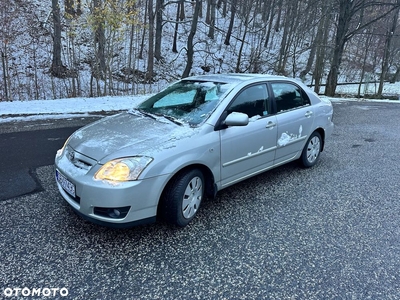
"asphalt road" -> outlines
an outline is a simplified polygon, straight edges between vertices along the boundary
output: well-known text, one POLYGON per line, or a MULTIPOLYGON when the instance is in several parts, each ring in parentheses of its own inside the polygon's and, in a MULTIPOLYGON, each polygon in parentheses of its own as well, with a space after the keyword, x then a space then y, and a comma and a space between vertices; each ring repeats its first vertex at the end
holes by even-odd
POLYGON ((0 201, 31 193, 40 192, 42 188, 35 172, 35 168, 53 164, 56 151, 61 148, 65 141, 74 131, 82 126, 99 118, 100 117, 90 117, 88 118, 60 119, 61 120, 45 120, 26 122, 19 122, 0 124, 0 201))
POLYGON ((400 289, 400 105, 383 103, 345 102, 335 105, 335 132, 321 156, 320 162, 313 169, 302 169, 295 162, 273 170, 221 191, 216 199, 205 201, 197 218, 187 227, 180 229, 161 223, 121 230, 106 229, 86 222, 77 217, 58 194, 54 181, 52 164, 32 169, 42 188, 39 192, 0 201, 0 298, 13 299, 18 297, 5 297, 18 288, 39 289, 68 289, 68 296, 55 295, 63 299, 400 299, 400 289))

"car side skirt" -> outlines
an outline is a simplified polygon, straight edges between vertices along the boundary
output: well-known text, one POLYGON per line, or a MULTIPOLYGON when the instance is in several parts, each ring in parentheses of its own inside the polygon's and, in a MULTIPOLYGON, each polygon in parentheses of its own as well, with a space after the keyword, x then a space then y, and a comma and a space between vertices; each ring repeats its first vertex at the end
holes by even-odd
POLYGON ((297 153, 292 157, 281 162, 254 172, 242 177, 236 179, 230 182, 226 183, 222 185, 220 190, 239 182, 245 180, 254 176, 262 173, 266 171, 277 167, 285 164, 291 161, 293 161, 299 158, 301 153, 300 151, 299 153, 297 153))

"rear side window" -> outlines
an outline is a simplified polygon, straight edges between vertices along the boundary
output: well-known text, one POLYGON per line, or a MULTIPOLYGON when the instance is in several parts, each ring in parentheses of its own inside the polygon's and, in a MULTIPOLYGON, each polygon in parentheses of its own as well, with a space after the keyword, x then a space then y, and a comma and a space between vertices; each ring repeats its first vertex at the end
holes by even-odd
POLYGON ((276 103, 277 111, 278 113, 284 111, 289 110, 308 105, 310 105, 310 101, 307 95, 301 88, 294 84, 282 82, 276 83, 271 83, 272 92, 273 92, 276 103))

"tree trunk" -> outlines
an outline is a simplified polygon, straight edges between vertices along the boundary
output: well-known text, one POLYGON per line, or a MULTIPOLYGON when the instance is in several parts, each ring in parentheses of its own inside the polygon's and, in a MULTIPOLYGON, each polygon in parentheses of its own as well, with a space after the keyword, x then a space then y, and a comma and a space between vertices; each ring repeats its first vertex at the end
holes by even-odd
POLYGON ((180 10, 180 12, 179 17, 182 22, 186 17, 185 14, 185 10, 184 1, 186 0, 181 0, 179 3, 180 7, 181 5, 180 10))
POLYGON ((127 74, 128 81, 132 83, 132 90, 133 88, 133 84, 134 68, 132 65, 132 58, 134 57, 133 52, 134 54, 134 44, 133 46, 134 41, 135 25, 133 24, 131 25, 130 34, 129 48, 128 61, 128 76, 127 74))
POLYGON ((236 10, 236 1, 238 0, 232 0, 231 5, 231 14, 230 21, 226 37, 224 43, 226 45, 230 45, 230 38, 231 36, 234 23, 235 16, 236 10))
POLYGON ((319 44, 318 45, 316 55, 315 68, 313 74, 314 81, 315 83, 314 90, 318 95, 320 91, 320 86, 324 70, 326 53, 326 46, 328 39, 330 28, 331 19, 327 14, 323 20, 323 33, 322 38, 319 44))
POLYGON ((197 25, 201 7, 201 0, 196 0, 195 4, 195 8, 192 21, 191 28, 188 38, 187 45, 187 63, 184 71, 181 78, 185 78, 189 76, 193 63, 193 57, 194 53, 193 42, 194 35, 196 34, 197 29, 197 25))
POLYGON ((206 0, 207 2, 206 12, 206 16, 205 23, 209 25, 211 22, 211 4, 213 0, 206 0))
POLYGON ((330 96, 334 96, 336 90, 339 71, 343 55, 345 45, 347 41, 346 35, 348 31, 350 23, 353 13, 352 11, 353 7, 353 1, 344 0, 340 0, 339 17, 338 26, 337 26, 335 42, 334 50, 330 68, 328 75, 326 84, 325 95, 330 96))
MULTIPOLYGON (((381 75, 377 94, 378 96, 382 96, 384 82, 387 76, 389 65, 390 53, 392 41, 396 29, 399 16, 399 7, 395 12, 393 16, 392 22, 390 28, 388 28, 388 32, 386 34, 385 44, 384 55, 382 62, 382 71, 381 75)), ((397 0, 398 4, 400 4, 400 0, 397 0)))
POLYGON ((277 0, 279 1, 277 5, 278 5, 277 12, 278 10, 278 14, 277 19, 275 24, 275 28, 274 28, 277 33, 279 31, 281 19, 283 7, 283 1, 281 0, 277 0))
POLYGON ((240 68, 242 55, 245 42, 246 42, 246 36, 249 28, 249 24, 250 12, 251 10, 249 6, 247 12, 245 12, 245 20, 243 25, 244 29, 244 31, 241 42, 241 45, 239 49, 237 61, 235 71, 236 73, 240 73, 241 72, 240 68))
POLYGON ((274 17, 274 11, 273 7, 275 6, 275 0, 273 0, 273 1, 270 7, 270 11, 268 12, 268 16, 269 18, 267 30, 264 46, 266 49, 268 46, 268 45, 270 38, 272 28, 274 17))
POLYGON ((210 0, 211 2, 210 15, 210 19, 208 36, 210 39, 214 39, 215 26, 216 10, 216 0, 210 0))
MULTIPOLYGON (((357 97, 360 97, 361 95, 361 87, 364 81, 364 79, 366 71, 366 66, 369 52, 373 35, 369 34, 368 34, 366 38, 364 52, 363 57, 363 61, 360 78, 360 81, 357 92, 357 97)), ((365 87, 364 91, 364 97, 367 91, 365 87)), ((367 83, 368 83, 369 80, 367 80, 367 83)), ((365 86, 366 88, 367 86, 367 84, 365 86)))
POLYGON ((53 24, 54 28, 53 43, 53 51, 51 71, 52 75, 56 77, 65 77, 65 69, 62 64, 61 53, 61 25, 60 10, 58 0, 52 0, 52 6, 53 24))
POLYGON ((323 16, 318 23, 317 28, 313 29, 313 32, 317 31, 315 38, 312 43, 309 56, 307 62, 305 69, 300 73, 300 77, 303 81, 312 68, 318 49, 322 49, 319 47, 324 47, 326 42, 326 28, 330 21, 330 15, 329 13, 332 9, 328 0, 322 4, 321 10, 314 11, 312 15, 312 19, 317 18, 319 13, 323 16))
POLYGON ((148 55, 147 68, 146 77, 146 81, 149 81, 148 82, 152 81, 154 69, 154 21, 153 4, 153 0, 149 0, 148 3, 148 17, 149 23, 148 30, 149 28, 148 55))
POLYGON ((392 78, 391 77, 390 83, 394 83, 398 81, 400 81, 400 66, 397 66, 397 69, 395 73, 392 78))
MULTIPOLYGON (((6 55, 2 50, 1 52, 2 66, 3 70, 3 74, 4 90, 4 100, 7 101, 9 100, 8 90, 7 75, 8 74, 6 66, 6 55)), ((1 98, 0 101, 2 100, 1 98)))
POLYGON ((147 19, 148 5, 148 1, 145 1, 144 18, 143 18, 144 20, 142 36, 141 40, 140 49, 138 56, 139 59, 143 59, 143 55, 145 39, 146 31, 147 19))
POLYGON ((293 33, 291 29, 294 16, 293 12, 293 8, 290 6, 288 6, 286 12, 285 10, 284 28, 282 36, 281 43, 279 49, 279 55, 277 61, 276 73, 279 75, 286 75, 286 70, 285 72, 287 57, 287 51, 289 43, 288 41, 293 33))
POLYGON ((176 20, 174 32, 173 43, 172 50, 174 53, 178 53, 177 46, 177 38, 178 34, 179 22, 180 12, 181 6, 184 0, 180 0, 182 1, 178 2, 177 7, 176 20))
POLYGON ((219 10, 220 9, 222 5, 222 16, 225 18, 227 14, 227 1, 224 1, 218 0, 217 6, 219 10))
MULTIPOLYGON (((98 18, 101 19, 97 22, 96 27, 95 35, 96 55, 96 60, 95 65, 96 63, 95 72, 96 72, 95 76, 96 78, 105 79, 106 77, 106 68, 105 47, 106 41, 104 27, 104 21, 102 21, 102 18, 98 18)), ((95 14, 102 13, 100 12, 102 5, 102 0, 94 0, 93 2, 94 4, 95 14)))
POLYGON ((156 23, 155 42, 155 47, 154 54, 156 59, 158 60, 162 60, 161 50, 162 38, 162 22, 163 4, 163 0, 156 0, 156 23))

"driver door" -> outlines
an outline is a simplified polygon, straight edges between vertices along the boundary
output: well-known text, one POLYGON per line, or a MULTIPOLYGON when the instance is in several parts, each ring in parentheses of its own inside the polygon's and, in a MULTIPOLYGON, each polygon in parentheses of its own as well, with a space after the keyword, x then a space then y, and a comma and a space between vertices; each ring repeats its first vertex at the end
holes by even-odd
POLYGON ((265 84, 257 84, 246 88, 241 91, 230 105, 227 110, 228 115, 234 112, 244 113, 248 115, 249 119, 248 125, 244 126, 233 126, 220 130, 221 152, 221 183, 223 188, 268 169, 273 165, 276 150, 277 132, 277 123, 276 116, 268 114, 271 107, 268 98, 267 88, 265 84))

